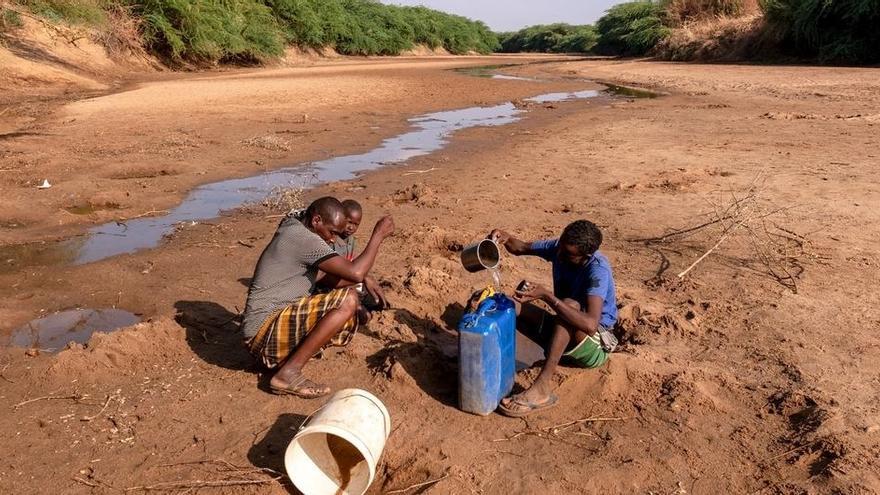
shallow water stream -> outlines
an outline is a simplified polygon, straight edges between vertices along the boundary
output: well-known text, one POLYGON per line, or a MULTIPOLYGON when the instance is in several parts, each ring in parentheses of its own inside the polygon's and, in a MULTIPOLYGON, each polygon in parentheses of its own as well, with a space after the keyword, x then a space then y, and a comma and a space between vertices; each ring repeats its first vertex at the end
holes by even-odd
MULTIPOLYGON (((402 134, 386 139, 377 147, 365 153, 342 156, 280 169, 250 177, 220 181, 200 186, 193 190, 180 205, 164 215, 121 222, 110 222, 90 228, 84 236, 56 242, 43 242, 0 247, 0 272, 12 272, 27 266, 89 263, 117 255, 154 247, 180 224, 198 222, 218 217, 224 211, 262 200, 280 188, 288 187, 315 186, 327 182, 350 179, 360 173, 370 171, 389 164, 398 164, 412 158, 429 154, 445 147, 455 132, 474 127, 502 126, 518 121, 525 111, 509 102, 503 104, 430 113, 410 118, 412 129, 402 134)), ((526 103, 543 104, 596 98, 602 96, 611 97, 622 92, 618 86, 607 90, 593 90, 548 93, 524 99, 526 103)))

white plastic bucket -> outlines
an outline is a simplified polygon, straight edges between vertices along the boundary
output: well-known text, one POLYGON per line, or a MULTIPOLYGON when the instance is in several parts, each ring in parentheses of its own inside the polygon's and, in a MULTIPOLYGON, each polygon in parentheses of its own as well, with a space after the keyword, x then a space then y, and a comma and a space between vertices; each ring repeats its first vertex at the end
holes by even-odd
POLYGON ((304 423, 287 448, 285 455, 285 468, 294 485, 305 495, 362 495, 373 481, 384 446, 390 432, 390 415, 382 402, 370 393, 359 389, 344 389, 333 394, 325 405, 312 414, 304 423))

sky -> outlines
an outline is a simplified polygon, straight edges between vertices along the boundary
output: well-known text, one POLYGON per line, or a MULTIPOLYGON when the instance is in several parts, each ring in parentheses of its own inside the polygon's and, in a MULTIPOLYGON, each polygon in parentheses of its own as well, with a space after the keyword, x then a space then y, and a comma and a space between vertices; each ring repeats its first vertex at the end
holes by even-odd
POLYGON ((402 5, 420 5, 482 21, 489 25, 494 31, 514 31, 526 26, 559 22, 565 22, 571 24, 593 24, 611 6, 623 0, 382 0, 383 3, 402 5))

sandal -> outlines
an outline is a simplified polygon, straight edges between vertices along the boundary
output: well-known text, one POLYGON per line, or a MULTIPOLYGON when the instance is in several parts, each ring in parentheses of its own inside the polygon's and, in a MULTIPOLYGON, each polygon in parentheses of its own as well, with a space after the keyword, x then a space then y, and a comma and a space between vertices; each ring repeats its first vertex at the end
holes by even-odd
POLYGON ((270 385, 270 389, 274 394, 281 395, 292 395, 300 398, 311 399, 322 397, 330 393, 331 389, 329 387, 317 384, 300 374, 296 377, 285 387, 277 387, 270 385))
POLYGON ((512 396, 508 405, 503 404, 499 404, 498 410, 503 415, 514 418, 520 418, 533 413, 546 410, 555 406, 558 401, 558 396, 554 394, 549 395, 547 401, 540 404, 524 400, 522 394, 512 396))

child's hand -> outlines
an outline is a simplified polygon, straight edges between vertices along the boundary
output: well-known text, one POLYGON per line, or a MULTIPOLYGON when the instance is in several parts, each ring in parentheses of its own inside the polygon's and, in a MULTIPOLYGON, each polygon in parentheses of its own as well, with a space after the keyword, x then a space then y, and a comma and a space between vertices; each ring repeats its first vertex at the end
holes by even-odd
POLYGON ((511 237, 508 233, 502 230, 498 229, 493 229, 487 238, 495 242, 499 245, 504 245, 508 242, 511 237))
POLYGON ((523 281, 514 294, 513 299, 521 303, 529 302, 540 299, 542 300, 552 295, 546 288, 539 284, 533 283, 534 282, 523 281))

